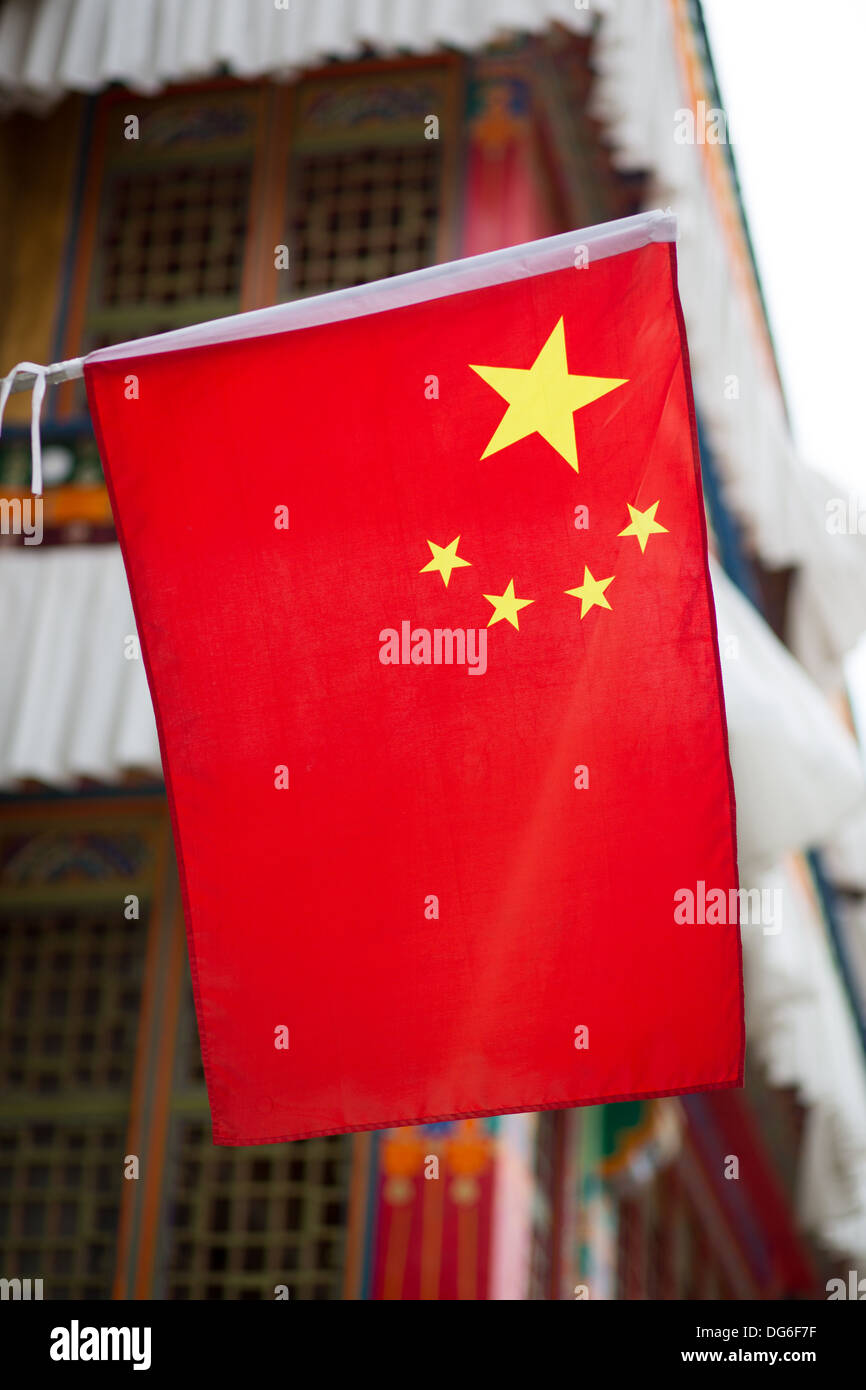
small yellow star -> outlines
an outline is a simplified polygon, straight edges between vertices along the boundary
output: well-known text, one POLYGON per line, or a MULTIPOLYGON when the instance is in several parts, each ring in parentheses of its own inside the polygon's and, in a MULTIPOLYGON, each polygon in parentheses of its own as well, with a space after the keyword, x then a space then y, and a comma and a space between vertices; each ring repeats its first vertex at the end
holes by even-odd
POLYGON ((429 540, 427 542, 433 557, 419 572, 423 573, 432 571, 440 573, 447 588, 453 569, 457 567, 471 567, 471 563, 461 558, 457 554, 460 538, 459 534, 448 546, 442 547, 429 540))
POLYGON ((518 612, 523 608, 534 602, 534 600, 516 598, 514 590, 514 580, 511 579, 503 595, 498 596, 486 594, 482 596, 494 606, 494 612, 487 625, 489 627, 503 619, 507 619, 515 629, 519 630, 518 612))
POLYGON ((575 436, 574 412, 624 384, 626 380, 568 373, 564 321, 561 316, 529 368, 471 365, 471 369, 508 402, 508 407, 481 458, 485 458, 536 432, 543 438, 578 472, 578 463, 575 436))
POLYGON ((583 584, 576 588, 566 591, 568 595, 580 598, 581 602, 581 609, 580 618, 582 619, 593 606, 599 606, 609 610, 611 606, 605 596, 605 590, 616 576, 611 576, 601 580, 594 579, 589 569, 585 565, 583 584))
POLYGON ((668 529, 655 520, 656 510, 659 504, 658 500, 643 512, 640 511, 630 504, 626 504, 631 517, 631 523, 620 532, 618 536, 633 536, 638 539, 642 553, 644 553, 649 536, 656 533, 667 533, 668 529))

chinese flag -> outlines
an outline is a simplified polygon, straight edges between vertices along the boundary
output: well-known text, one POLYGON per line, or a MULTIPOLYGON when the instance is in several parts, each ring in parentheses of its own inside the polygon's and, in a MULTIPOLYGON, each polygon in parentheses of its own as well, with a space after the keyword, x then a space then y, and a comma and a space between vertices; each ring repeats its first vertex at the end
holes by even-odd
POLYGON ((653 214, 92 354, 84 369, 154 703, 182 882, 191 969, 216 1143, 253 1144, 370 1128, 704 1090, 742 1084, 743 1012, 736 890, 734 811, 686 345, 677 292, 672 218, 653 214))

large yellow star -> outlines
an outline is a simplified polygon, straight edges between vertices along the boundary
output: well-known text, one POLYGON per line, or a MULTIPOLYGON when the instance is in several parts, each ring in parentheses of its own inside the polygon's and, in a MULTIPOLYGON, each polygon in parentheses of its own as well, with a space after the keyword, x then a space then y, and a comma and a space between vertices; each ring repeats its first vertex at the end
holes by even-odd
POLYGON ((642 553, 644 553, 649 536, 656 533, 667 533, 668 529, 654 519, 659 502, 658 500, 643 512, 640 511, 630 504, 626 504, 631 518, 630 524, 619 533, 619 537, 633 536, 638 539, 642 553))
POLYGON ((578 466, 573 413, 621 385, 628 380, 569 374, 567 361, 563 318, 560 318, 530 368, 520 368, 471 365, 471 369, 508 402, 508 407, 481 458, 485 458, 537 431, 577 472, 578 466))
POLYGON ((447 588, 453 569, 457 567, 471 567, 471 563, 457 556, 457 550, 461 537, 457 536, 448 546, 442 547, 428 539, 427 543, 431 551, 432 559, 418 572, 422 573, 436 571, 440 573, 447 588))
POLYGON ((597 606, 610 610, 611 606, 605 596, 605 590, 616 576, 611 576, 601 580, 594 579, 589 569, 585 565, 583 584, 576 588, 566 591, 568 595, 580 598, 581 602, 581 609, 580 618, 582 619, 592 607, 597 606))
POLYGON ((503 595, 498 596, 487 594, 482 596, 494 606, 494 612, 487 625, 489 627, 503 619, 507 619, 515 629, 519 630, 518 614, 521 609, 535 601, 530 599, 520 599, 515 596, 513 579, 511 579, 503 595))

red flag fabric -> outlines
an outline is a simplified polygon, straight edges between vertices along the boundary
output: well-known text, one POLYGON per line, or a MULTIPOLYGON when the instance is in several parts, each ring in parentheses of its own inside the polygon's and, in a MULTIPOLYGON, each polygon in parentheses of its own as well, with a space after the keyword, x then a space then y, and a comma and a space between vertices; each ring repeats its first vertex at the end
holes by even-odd
POLYGON ((155 708, 182 882, 191 969, 216 1144, 251 1144, 419 1122, 687 1092, 742 1084, 743 1018, 733 802, 694 421, 671 217, 651 215, 91 354, 84 371, 155 708))

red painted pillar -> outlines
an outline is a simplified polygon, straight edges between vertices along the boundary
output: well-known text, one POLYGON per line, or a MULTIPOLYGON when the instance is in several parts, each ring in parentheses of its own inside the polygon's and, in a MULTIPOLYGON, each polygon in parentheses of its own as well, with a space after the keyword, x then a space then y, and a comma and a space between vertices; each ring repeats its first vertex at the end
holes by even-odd
POLYGON ((469 256, 541 238, 561 230, 555 218, 531 108, 531 95, 527 84, 515 75, 499 74, 477 77, 470 89, 470 109, 462 254, 469 256))

